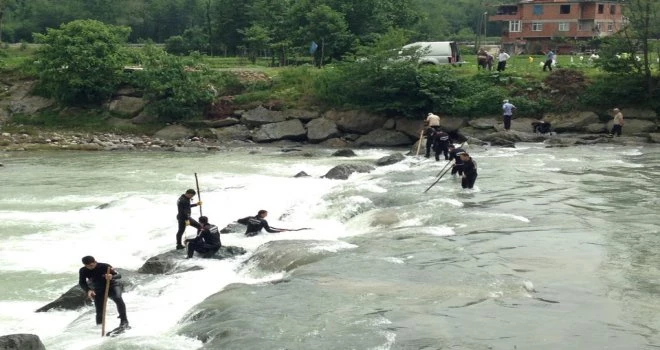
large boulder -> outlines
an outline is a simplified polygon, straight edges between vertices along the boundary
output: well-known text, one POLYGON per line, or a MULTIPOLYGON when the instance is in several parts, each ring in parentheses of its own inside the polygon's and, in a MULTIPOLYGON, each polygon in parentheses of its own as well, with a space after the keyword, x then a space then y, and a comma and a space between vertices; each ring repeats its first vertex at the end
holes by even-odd
POLYGON ((452 132, 456 131, 465 125, 466 121, 465 120, 460 118, 446 117, 442 117, 440 121, 440 128, 448 132, 452 132))
POLYGON ((646 120, 657 121, 658 119, 657 113, 653 110, 649 109, 625 108, 623 108, 622 113, 627 122, 628 119, 641 119, 646 120))
POLYGON ((381 129, 377 129, 370 132, 366 135, 362 136, 355 141, 358 146, 379 146, 390 147, 397 146, 408 145, 412 142, 410 137, 400 132, 392 130, 381 129))
POLYGON ((280 111, 274 111, 267 109, 262 106, 256 108, 245 112, 241 116, 241 122, 246 125, 253 127, 262 125, 270 123, 277 123, 286 120, 285 115, 280 111))
POLYGON ((306 126, 307 130, 307 138, 310 142, 314 143, 318 143, 331 138, 337 137, 340 133, 335 122, 331 120, 323 118, 311 120, 306 126))
POLYGON ((13 334, 9 335, 0 336, 0 350, 44 350, 46 349, 44 345, 38 336, 33 334, 13 334))
POLYGON ((56 103, 53 99, 49 99, 42 97, 29 95, 24 97, 19 100, 11 101, 7 109, 12 114, 23 114, 28 115, 33 114, 39 111, 52 106, 56 103))
POLYGON ((76 285, 63 294, 57 299, 36 310, 36 312, 44 312, 48 311, 52 309, 71 310, 75 310, 86 305, 91 305, 91 300, 88 299, 85 292, 78 286, 76 285))
MULTIPOLYGON (((529 132, 529 133, 533 132, 532 123, 538 121, 537 119, 527 118, 516 118, 512 120, 510 130, 518 132, 529 132)), ((503 120, 500 120, 495 126, 496 131, 500 132, 505 130, 504 127, 503 120)))
POLYGON ((132 117, 136 116, 143 110, 147 103, 143 98, 127 96, 119 96, 118 98, 110 102, 108 108, 111 112, 132 117))
MULTIPOLYGON (((144 274, 173 274, 202 269, 200 267, 181 264, 185 261, 186 253, 182 250, 172 250, 150 258, 138 270, 138 272, 144 274)), ((228 246, 222 246, 216 254, 205 258, 218 259, 224 259, 231 258, 238 255, 242 255, 247 252, 242 247, 228 246)))
POLYGON ((660 133, 650 133, 649 136, 649 141, 653 143, 660 143, 660 133))
POLYGON ((321 114, 317 111, 313 111, 296 109, 290 109, 288 110, 283 111, 283 113, 286 119, 299 119, 304 122, 319 118, 321 114))
POLYGON ((158 131, 152 136, 155 138, 159 138, 167 140, 171 140, 182 139, 190 137, 194 134, 191 130, 183 126, 179 125, 171 125, 165 127, 158 131))
POLYGON ((479 118, 475 119, 472 119, 468 121, 468 125, 473 128, 475 129, 486 130, 491 130, 495 128, 495 126, 498 122, 499 121, 494 118, 479 118))
POLYGON ((578 112, 571 112, 563 114, 549 114, 544 117, 544 120, 551 123, 554 131, 559 133, 566 132, 583 132, 587 131, 587 127, 592 124, 598 123, 600 121, 599 117, 596 113, 587 111, 585 112, 578 112))
POLYGON ((404 118, 400 118, 396 120, 396 125, 395 130, 403 133, 415 140, 420 137, 420 133, 424 130, 423 121, 404 118))
POLYGON ((395 153, 390 155, 389 155, 376 160, 376 165, 379 166, 384 166, 394 164, 399 162, 405 159, 404 155, 400 153, 395 153))
POLYGON ((290 120, 262 125, 255 131, 252 138, 256 142, 269 142, 286 139, 299 141, 304 139, 306 135, 306 131, 301 121, 297 119, 292 119, 290 120))
POLYGON ((240 123, 240 121, 236 118, 230 117, 226 117, 228 118, 223 118, 214 120, 206 121, 208 126, 214 128, 221 128, 230 126, 235 125, 240 123))
POLYGON ((151 113, 146 110, 144 110, 141 112, 136 116, 131 119, 132 124, 147 124, 156 122, 158 120, 158 116, 155 114, 151 113))
POLYGON ((243 263, 244 266, 258 269, 265 272, 275 272, 290 271, 301 266, 316 262, 328 256, 336 255, 336 248, 330 248, 337 243, 332 241, 310 240, 282 240, 268 242, 260 246, 248 260, 243 263), (325 244, 329 247, 326 249, 322 248, 325 244))
POLYGON ((244 125, 239 124, 227 127, 219 128, 214 128, 210 129, 217 139, 222 142, 226 142, 234 140, 247 140, 250 138, 251 134, 250 130, 244 125))
POLYGON ((375 115, 362 111, 336 111, 329 111, 324 114, 324 118, 335 121, 339 129, 344 132, 365 134, 382 127, 386 123, 387 118, 383 116, 375 115))
POLYGON ((339 138, 331 138, 320 143, 323 147, 330 148, 343 148, 348 146, 349 144, 346 140, 339 138))
MULTIPOLYGON (((622 135, 635 135, 645 133, 651 133, 657 131, 658 128, 656 123, 652 121, 647 120, 635 119, 625 119, 624 125, 622 129, 622 135)), ((607 124, 607 130, 611 130, 614 122, 610 121, 607 124)))
POLYGON ((373 166, 364 164, 341 164, 334 167, 326 173, 323 177, 331 179, 340 179, 344 180, 348 179, 351 174, 355 172, 362 173, 367 173, 372 171, 375 169, 373 166))

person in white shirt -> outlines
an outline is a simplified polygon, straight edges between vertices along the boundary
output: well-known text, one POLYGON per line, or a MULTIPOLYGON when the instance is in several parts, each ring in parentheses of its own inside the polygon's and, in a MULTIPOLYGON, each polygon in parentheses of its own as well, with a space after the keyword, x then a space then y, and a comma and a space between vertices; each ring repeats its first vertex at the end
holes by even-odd
POLYGON ((504 127, 506 131, 510 130, 511 125, 511 121, 513 112, 516 108, 513 104, 510 103, 508 99, 504 99, 502 107, 503 111, 503 119, 504 127))
POLYGON ((440 118, 439 116, 434 114, 435 113, 428 113, 428 114, 425 120, 426 121, 428 126, 436 128, 440 126, 440 118))
POLYGON ((505 70, 507 61, 510 57, 510 55, 505 52, 505 51, 501 49, 498 56, 498 63, 497 70, 498 72, 503 71, 505 70))

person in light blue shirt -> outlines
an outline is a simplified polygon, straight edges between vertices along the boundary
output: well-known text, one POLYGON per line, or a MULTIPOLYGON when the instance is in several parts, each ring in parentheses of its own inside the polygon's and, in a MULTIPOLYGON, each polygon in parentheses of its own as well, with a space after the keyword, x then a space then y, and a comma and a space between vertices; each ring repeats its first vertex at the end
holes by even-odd
POLYGON ((507 132, 510 129, 511 125, 511 121, 513 112, 516 108, 516 106, 510 103, 508 99, 504 99, 502 107, 503 111, 503 117, 504 127, 507 132))
POLYGON ((545 63, 543 67, 543 71, 546 71, 546 68, 552 71, 552 65, 556 58, 556 54, 551 50, 550 49, 546 55, 546 59, 545 63))

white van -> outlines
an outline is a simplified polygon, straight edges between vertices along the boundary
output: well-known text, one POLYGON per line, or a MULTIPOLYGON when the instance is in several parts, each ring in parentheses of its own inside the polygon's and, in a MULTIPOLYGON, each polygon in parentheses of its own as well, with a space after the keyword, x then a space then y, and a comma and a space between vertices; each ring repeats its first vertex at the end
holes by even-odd
POLYGON ((447 64, 460 64, 464 63, 461 59, 461 57, 458 45, 455 41, 445 41, 441 42, 418 42, 406 45, 402 48, 405 50, 417 49, 422 55, 417 62, 421 65, 430 64, 436 65, 447 64))

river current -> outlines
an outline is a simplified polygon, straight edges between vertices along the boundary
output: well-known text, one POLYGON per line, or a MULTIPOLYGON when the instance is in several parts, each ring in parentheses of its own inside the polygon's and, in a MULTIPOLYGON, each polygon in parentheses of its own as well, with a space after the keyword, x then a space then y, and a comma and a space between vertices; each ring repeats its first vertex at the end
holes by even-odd
MULTIPOLYGON (((656 349, 660 347, 660 147, 651 145, 602 145, 555 148, 529 143, 512 148, 466 147, 478 164, 479 174, 474 190, 460 189, 460 180, 446 174, 435 187, 423 194, 445 163, 415 157, 340 181, 320 177, 339 163, 369 163, 394 151, 382 149, 357 150, 357 158, 330 157, 332 150, 318 149, 285 152, 277 147, 241 148, 205 154, 112 152, 22 152, 1 154, 0 183, 0 334, 37 333, 48 349, 577 349, 656 349), (75 285, 82 255, 91 255, 120 269, 137 270, 148 258, 174 248, 176 200, 187 188, 195 188, 194 173, 198 173, 204 215, 220 227, 266 208, 271 226, 289 228, 311 227, 310 230, 245 237, 241 233, 222 234, 222 244, 246 248, 246 255, 227 260, 194 259, 183 263, 204 266, 203 270, 158 276, 124 294, 132 329, 118 338, 101 338, 92 306, 73 311, 33 312, 75 285), (323 257, 287 272, 262 270, 244 264, 261 246, 275 240, 313 240, 306 249, 324 251, 323 257), (312 176, 293 178, 301 170, 312 176), (200 312, 213 315, 200 320, 200 312)), ((112 329, 118 322, 113 302, 109 302, 108 320, 112 329)))

